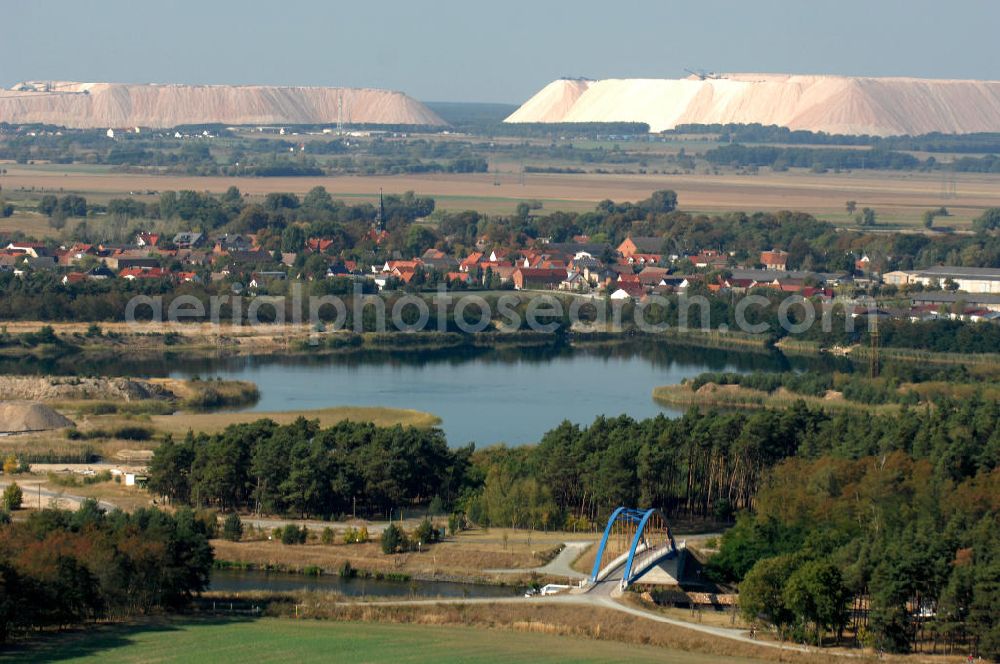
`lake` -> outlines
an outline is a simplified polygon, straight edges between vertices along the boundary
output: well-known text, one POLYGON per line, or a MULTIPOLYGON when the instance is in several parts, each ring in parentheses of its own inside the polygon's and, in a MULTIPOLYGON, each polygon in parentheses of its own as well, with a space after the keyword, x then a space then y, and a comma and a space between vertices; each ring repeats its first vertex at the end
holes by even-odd
POLYGON ((454 447, 473 441, 480 445, 502 442, 513 445, 537 442, 543 434, 565 420, 587 425, 600 415, 646 418, 661 413, 676 417, 681 411, 660 406, 652 398, 653 387, 677 383, 707 371, 787 370, 798 364, 781 355, 698 349, 647 341, 624 344, 554 348, 450 349, 430 351, 405 351, 363 352, 321 357, 300 356, 233 358, 204 367, 181 366, 170 373, 175 377, 211 376, 252 381, 260 388, 261 400, 248 410, 267 411, 314 409, 336 406, 386 406, 427 411, 440 417, 449 442, 454 447))
POLYGON ((515 445, 537 442, 541 436, 564 420, 587 425, 599 415, 645 418, 661 413, 676 417, 681 411, 658 405, 652 398, 653 387, 678 383, 707 371, 777 371, 838 368, 849 371, 849 362, 826 357, 787 357, 779 353, 694 348, 648 337, 625 342, 525 347, 364 350, 328 355, 301 354, 188 359, 177 353, 151 359, 119 358, 94 362, 75 360, 67 365, 41 363, 0 366, 0 372, 56 373, 73 372, 83 374, 220 378, 252 381, 258 385, 262 398, 248 410, 257 411, 305 410, 339 406, 384 406, 420 410, 437 415, 452 447, 474 442, 479 446, 500 442, 515 445))

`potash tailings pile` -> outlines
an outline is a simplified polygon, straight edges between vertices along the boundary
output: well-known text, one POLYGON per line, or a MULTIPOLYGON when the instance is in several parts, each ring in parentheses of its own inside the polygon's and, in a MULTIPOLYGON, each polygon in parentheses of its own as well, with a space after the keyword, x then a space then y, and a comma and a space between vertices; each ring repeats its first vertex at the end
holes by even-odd
POLYGON ((41 123, 76 128, 152 127, 159 128, 201 124, 264 125, 280 124, 297 125, 346 123, 357 124, 441 126, 447 123, 423 104, 400 92, 374 89, 306 87, 51 82, 24 82, 0 92, 0 122, 15 124, 41 123))
POLYGON ((764 124, 832 134, 888 136, 893 135, 920 135, 934 132, 953 133, 1000 132, 1000 81, 954 80, 771 74, 726 74, 711 78, 691 77, 684 79, 562 79, 550 83, 505 120, 510 123, 633 122, 647 123, 654 133, 687 124, 764 124))

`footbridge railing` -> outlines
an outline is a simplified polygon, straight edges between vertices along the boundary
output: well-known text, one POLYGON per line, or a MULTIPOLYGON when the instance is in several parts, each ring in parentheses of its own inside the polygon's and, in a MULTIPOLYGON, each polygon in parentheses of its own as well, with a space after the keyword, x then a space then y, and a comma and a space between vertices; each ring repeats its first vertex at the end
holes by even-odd
POLYGON ((671 554, 678 551, 665 516, 657 509, 640 510, 632 508, 619 507, 610 516, 598 548, 591 576, 591 582, 596 583, 603 580, 623 566, 621 581, 623 587, 630 585, 654 563, 671 554))

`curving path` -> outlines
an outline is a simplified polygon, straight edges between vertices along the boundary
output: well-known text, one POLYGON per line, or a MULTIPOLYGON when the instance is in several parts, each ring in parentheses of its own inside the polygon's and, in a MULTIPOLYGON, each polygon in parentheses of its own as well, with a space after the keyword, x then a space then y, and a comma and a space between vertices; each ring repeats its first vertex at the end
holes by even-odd
POLYGON ((535 573, 559 576, 575 579, 585 579, 589 576, 573 569, 572 564, 587 548, 594 544, 593 540, 592 541, 566 542, 562 551, 546 564, 542 566, 527 568, 487 569, 482 571, 489 574, 512 574, 535 573))
MULTIPOLYGON (((667 617, 660 614, 622 603, 620 599, 622 592, 619 586, 623 572, 624 562, 599 583, 557 595, 539 596, 528 598, 449 598, 418 600, 382 600, 360 603, 371 606, 429 606, 441 604, 484 604, 528 602, 532 603, 588 605, 618 611, 637 617, 739 642, 782 650, 814 654, 816 650, 805 646, 752 639, 745 630, 692 623, 667 617)), ((592 542, 568 543, 563 552, 547 565, 536 569, 543 570, 553 565, 573 544, 575 552, 570 562, 592 542)), ((860 654, 837 651, 821 651, 825 654, 860 658, 860 654)), ((531 571, 524 569, 514 570, 485 570, 496 573, 531 571)), ((358 602, 341 602, 344 606, 360 604, 358 602)), ((558 567, 569 566, 562 561, 558 567)), ((577 575, 586 576, 572 570, 577 575)))

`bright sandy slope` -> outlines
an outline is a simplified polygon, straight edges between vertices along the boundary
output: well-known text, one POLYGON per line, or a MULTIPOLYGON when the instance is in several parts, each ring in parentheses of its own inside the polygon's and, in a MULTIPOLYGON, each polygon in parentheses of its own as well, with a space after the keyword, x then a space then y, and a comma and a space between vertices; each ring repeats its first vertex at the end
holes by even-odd
POLYGON ((918 135, 934 132, 961 133, 1000 131, 1000 81, 953 80, 770 74, 727 74, 718 79, 607 79, 603 80, 563 79, 550 83, 507 118, 505 122, 646 122, 655 133, 684 124, 745 124, 756 123, 837 134, 918 135))
POLYGON ((150 84, 82 83, 72 82, 18 83, 9 90, 0 90, 0 121, 14 124, 43 123, 76 128, 133 127, 172 127, 180 125, 217 123, 239 125, 276 124, 333 124, 340 118, 349 123, 431 125, 444 125, 445 121, 423 104, 400 92, 374 89, 306 87, 150 84))

